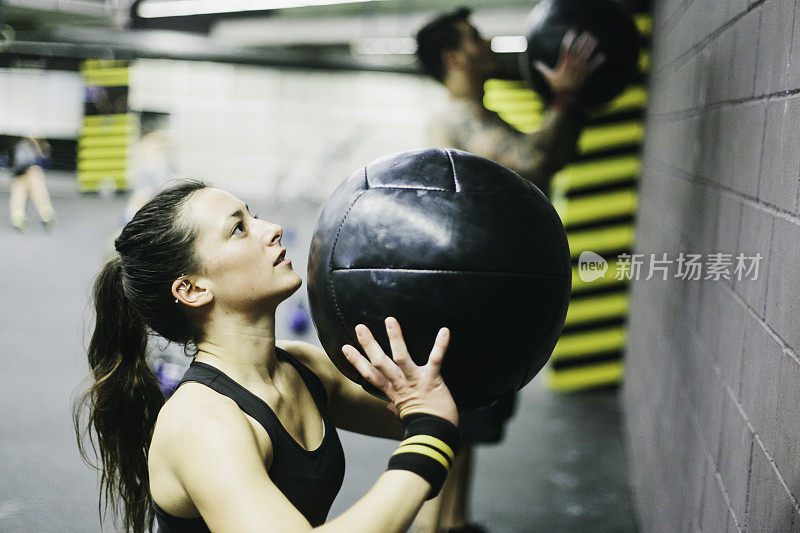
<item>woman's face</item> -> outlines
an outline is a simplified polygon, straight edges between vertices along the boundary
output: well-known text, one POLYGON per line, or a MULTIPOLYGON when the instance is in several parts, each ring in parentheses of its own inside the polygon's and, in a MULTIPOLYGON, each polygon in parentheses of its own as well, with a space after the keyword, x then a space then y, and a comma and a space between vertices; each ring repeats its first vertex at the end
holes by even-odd
POLYGON ((213 295, 215 303, 226 308, 240 309, 256 306, 261 309, 273 308, 299 288, 302 282, 301 278, 292 268, 291 261, 285 258, 285 249, 281 246, 282 228, 275 224, 254 218, 245 204, 227 192, 213 188, 205 188, 194 193, 187 202, 185 214, 198 229, 198 235, 195 245, 202 267, 197 283, 204 283, 213 295))

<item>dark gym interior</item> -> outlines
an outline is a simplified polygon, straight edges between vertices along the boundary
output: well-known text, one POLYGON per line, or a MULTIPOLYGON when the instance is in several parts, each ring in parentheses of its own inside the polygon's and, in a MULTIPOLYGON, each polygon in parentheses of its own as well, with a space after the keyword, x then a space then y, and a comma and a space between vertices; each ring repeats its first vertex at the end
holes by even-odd
MULTIPOLYGON (((93 380, 87 352, 96 324, 91 288, 103 266, 125 255, 114 242, 147 201, 177 178, 199 179, 240 199, 262 220, 282 226, 281 244, 303 284, 276 308, 274 338, 300 340, 322 348, 350 380, 366 383, 337 351, 356 323, 379 324, 385 313, 404 313, 415 357, 444 316, 452 317, 454 361, 442 372, 459 407, 485 406, 517 388, 515 404, 494 442, 476 441, 462 515, 431 522, 429 503, 401 530, 467 532, 800 531, 800 401, 799 315, 800 157, 792 142, 800 139, 800 3, 796 0, 461 0, 0 0, 0 342, 0 532, 125 531, 122 521, 100 503, 101 475, 81 459, 73 425, 73 403, 93 380), (436 17, 465 7, 457 27, 477 31, 435 53, 443 68, 437 80, 423 60, 422 28, 436 17), (363 280, 335 293, 347 270, 361 271, 363 280), (400 290, 399 273, 418 275, 400 290)), ((399 442, 338 430, 345 456, 345 478, 326 519, 340 525, 385 472, 399 442)), ((180 345, 152 336, 146 363, 167 399, 191 361, 180 345)), ((366 519, 362 531, 384 531, 366 519)), ((266 523, 253 531, 280 531, 266 523)))

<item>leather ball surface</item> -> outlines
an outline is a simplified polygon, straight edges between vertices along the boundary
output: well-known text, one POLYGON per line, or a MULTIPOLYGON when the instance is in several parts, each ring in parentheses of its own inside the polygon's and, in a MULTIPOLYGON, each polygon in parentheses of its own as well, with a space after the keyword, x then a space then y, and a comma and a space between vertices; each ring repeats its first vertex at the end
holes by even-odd
POLYGON ((540 190, 505 167, 469 153, 453 150, 427 149, 395 154, 377 160, 357 171, 340 184, 322 210, 312 240, 308 264, 308 293, 312 318, 323 347, 340 371, 375 395, 383 395, 363 379, 344 357, 340 347, 346 343, 360 348, 353 329, 359 322, 368 326, 387 354, 391 355, 384 324, 385 316, 395 316, 399 322, 410 353, 417 364, 425 364, 438 329, 445 325, 451 329, 451 340, 441 372, 460 409, 482 406, 528 383, 546 363, 564 324, 569 298, 572 272, 566 234, 553 206, 540 190))

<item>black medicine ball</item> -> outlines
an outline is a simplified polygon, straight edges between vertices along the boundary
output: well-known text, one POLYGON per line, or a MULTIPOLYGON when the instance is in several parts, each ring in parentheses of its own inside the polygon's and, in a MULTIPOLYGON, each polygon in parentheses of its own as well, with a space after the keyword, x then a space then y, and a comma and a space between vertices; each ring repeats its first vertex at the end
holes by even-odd
POLYGON ((399 321, 410 353, 417 364, 425 364, 439 327, 451 328, 451 341, 443 362, 442 374, 460 409, 482 406, 527 384, 546 363, 564 324, 571 284, 571 263, 565 231, 551 203, 539 189, 501 165, 469 153, 453 150, 426 149, 386 156, 353 173, 335 191, 320 214, 311 246, 308 264, 308 291, 312 317, 324 349, 341 372, 373 394, 383 395, 363 379, 340 352, 344 343, 359 347, 353 329, 359 322, 368 326, 387 354, 391 355, 384 324, 385 316, 395 316, 399 321))
POLYGON ((640 43, 640 37, 632 19, 613 0, 542 0, 532 10, 526 23, 527 51, 520 55, 522 73, 547 103, 554 97, 547 82, 538 70, 533 67, 535 61, 542 61, 553 69, 557 63, 563 38, 570 28, 576 29, 576 38, 584 31, 589 31, 599 40, 594 53, 602 52, 607 58, 589 77, 582 93, 583 100, 592 106, 608 102, 624 90, 637 74, 640 43))

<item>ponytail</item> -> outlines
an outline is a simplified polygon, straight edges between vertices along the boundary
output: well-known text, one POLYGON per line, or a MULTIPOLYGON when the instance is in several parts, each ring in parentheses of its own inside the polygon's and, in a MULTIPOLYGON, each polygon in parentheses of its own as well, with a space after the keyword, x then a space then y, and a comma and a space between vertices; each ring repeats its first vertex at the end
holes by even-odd
POLYGON ((200 271, 200 261, 193 251, 198 229, 181 216, 184 206, 193 193, 206 187, 201 181, 182 180, 157 194, 140 208, 115 241, 115 248, 119 255, 104 265, 94 285, 95 327, 88 350, 88 359, 93 379, 89 388, 74 402, 73 417, 80 453, 86 462, 100 471, 100 510, 102 515, 110 508, 115 519, 120 517, 126 532, 141 533, 153 525, 154 511, 150 498, 147 458, 157 415, 164 402, 157 380, 145 361, 148 335, 153 332, 172 342, 196 345, 200 330, 199 324, 173 304, 171 286, 178 277, 200 271), (88 457, 86 440, 91 445, 93 460, 88 457))
POLYGON ((110 507, 115 519, 121 516, 124 530, 139 533, 152 528, 154 516, 150 498, 147 455, 157 415, 164 401, 155 376, 146 363, 147 328, 124 294, 122 280, 122 260, 117 256, 104 265, 94 285, 94 303, 96 311, 96 323, 87 353, 94 382, 74 403, 73 418, 79 449, 84 461, 100 470, 100 507, 103 513, 110 507), (90 459, 85 442, 87 435, 95 459, 90 459), (100 464, 95 464, 99 454, 100 464))

